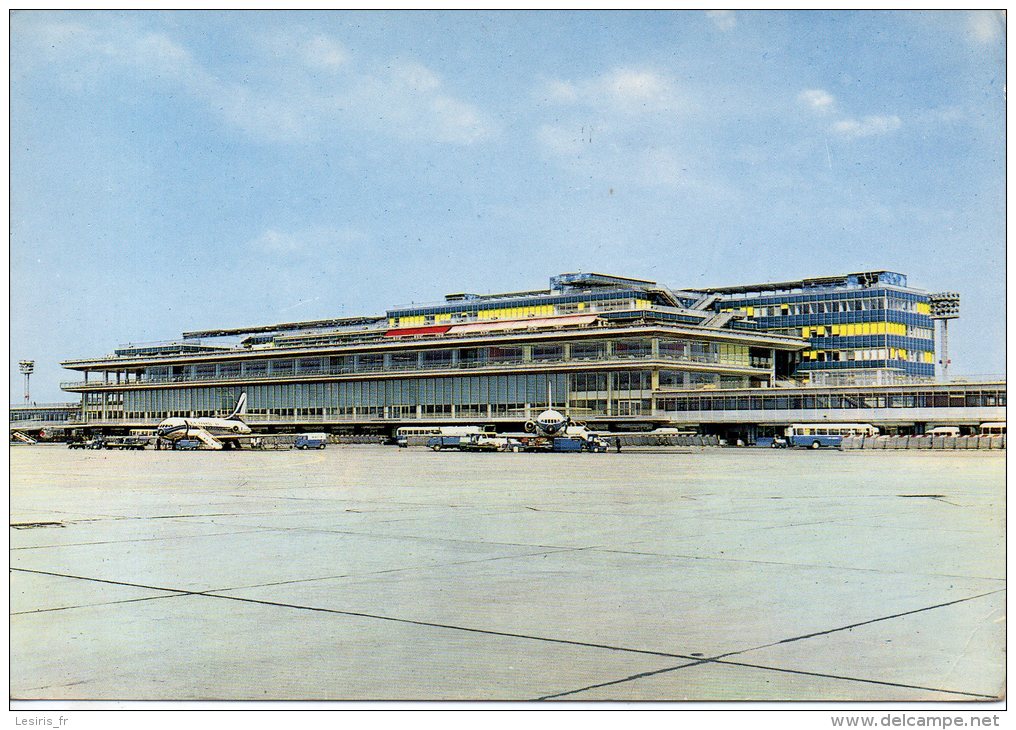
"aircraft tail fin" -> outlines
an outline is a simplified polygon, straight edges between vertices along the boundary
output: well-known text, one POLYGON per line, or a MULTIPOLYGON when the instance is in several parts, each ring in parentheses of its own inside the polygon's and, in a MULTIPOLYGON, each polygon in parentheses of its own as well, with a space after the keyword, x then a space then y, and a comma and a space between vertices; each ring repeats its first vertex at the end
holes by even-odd
POLYGON ((243 392, 240 396, 234 409, 231 414, 227 418, 227 420, 238 420, 242 421, 244 416, 246 415, 247 405, 247 393, 243 392))

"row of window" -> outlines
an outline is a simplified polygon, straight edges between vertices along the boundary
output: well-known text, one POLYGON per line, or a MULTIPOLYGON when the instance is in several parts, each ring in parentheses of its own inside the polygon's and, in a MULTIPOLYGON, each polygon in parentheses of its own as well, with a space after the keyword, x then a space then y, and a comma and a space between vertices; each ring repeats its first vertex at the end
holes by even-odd
POLYGON ((932 328, 932 320, 928 315, 919 313, 879 310, 868 310, 855 312, 832 312, 820 314, 795 314, 787 312, 779 316, 762 317, 755 320, 766 331, 784 328, 801 328, 807 326, 817 326, 848 325, 860 323, 889 322, 901 323, 910 327, 932 328))
MULTIPOLYGON (((929 328, 910 326, 903 323, 887 321, 875 321, 873 322, 824 325, 813 325, 805 326, 800 329, 800 336, 804 338, 843 337, 865 335, 880 335, 885 334, 903 336, 907 336, 918 339, 933 340, 933 330, 929 328)), ((797 330, 788 328, 780 331, 785 334, 797 335, 797 330)))
MULTIPOLYGON (((145 369, 144 380, 148 382, 183 382, 191 380, 230 379, 250 379, 304 375, 367 373, 391 371, 473 368, 486 366, 515 365, 530 362, 536 363, 625 359, 647 359, 653 357, 654 338, 629 338, 614 340, 598 340, 569 343, 549 343, 535 344, 527 348, 512 345, 464 348, 299 358, 250 360, 242 362, 206 363, 177 366, 152 366, 145 369)), ((767 368, 771 366, 770 350, 750 347, 745 345, 658 337, 657 347, 660 358, 692 362, 767 368)))
POLYGON ((729 296, 725 298, 724 305, 735 302, 739 307, 752 306, 791 305, 799 303, 826 302, 861 299, 867 300, 888 298, 893 307, 900 306, 905 307, 907 302, 914 304, 919 303, 927 304, 928 300, 927 294, 880 288, 872 288, 863 290, 854 289, 837 291, 829 290, 807 293, 790 294, 786 293, 758 293, 753 295, 729 296))
POLYGON ((894 348, 880 348, 878 349, 850 350, 809 350, 802 353, 802 359, 823 362, 890 361, 902 361, 918 363, 934 363, 933 353, 924 351, 906 350, 894 348))
POLYGON ((22 410, 11 408, 8 419, 12 422, 33 421, 41 421, 60 422, 69 420, 78 414, 77 409, 35 410, 22 410))
POLYGON ((571 392, 605 391, 608 382, 617 398, 643 398, 651 388, 651 374, 647 371, 621 371, 610 373, 491 375, 465 377, 274 384, 223 387, 131 390, 122 392, 124 412, 154 414, 183 412, 207 414, 229 412, 243 390, 248 393, 248 411, 254 414, 264 410, 339 407, 379 407, 383 406, 521 404, 566 406, 571 392))
POLYGON ((449 321, 452 317, 468 319, 481 314, 485 318, 491 318, 494 311, 499 312, 498 318, 512 318, 532 316, 546 316, 553 313, 553 308, 563 304, 596 303, 597 307, 608 307, 631 306, 635 299, 645 299, 645 294, 632 290, 626 290, 573 295, 549 295, 523 299, 495 301, 487 300, 464 301, 431 307, 390 310, 387 314, 391 325, 409 326, 435 322, 437 317, 441 315, 443 321, 449 321))
POLYGON ((1006 393, 1003 389, 965 392, 923 392, 902 394, 867 392, 797 395, 767 394, 763 395, 704 395, 658 398, 657 407, 666 412, 771 410, 893 408, 1005 407, 1006 403, 1006 393))

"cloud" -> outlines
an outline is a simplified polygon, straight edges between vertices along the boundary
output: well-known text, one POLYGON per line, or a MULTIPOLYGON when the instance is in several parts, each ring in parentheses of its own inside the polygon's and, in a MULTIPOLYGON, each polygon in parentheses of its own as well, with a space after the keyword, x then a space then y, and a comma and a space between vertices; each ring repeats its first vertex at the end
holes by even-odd
POLYGON ((227 123, 263 141, 300 143, 319 141, 348 126, 403 139, 471 145, 497 134, 496 125, 483 111, 446 89, 443 79, 432 69, 415 62, 389 63, 373 68, 355 62, 340 41, 321 33, 289 34, 264 48, 251 47, 249 56, 239 58, 235 71, 214 71, 166 33, 139 31, 136 27, 110 23, 103 27, 89 27, 56 21, 31 29, 39 52, 47 55, 55 63, 88 65, 88 77, 100 78, 108 73, 133 74, 151 82, 170 85, 201 102, 227 123))
POLYGON ((856 138, 882 135, 890 133, 900 128, 902 123, 898 116, 892 115, 890 116, 868 116, 861 119, 845 119, 838 121, 832 125, 831 129, 835 133, 848 138, 856 138))
POLYGON ((717 28, 723 31, 728 31, 733 29, 736 25, 737 20, 735 12, 731 10, 709 10, 704 12, 717 28))
POLYGON ((822 89, 805 89, 798 96, 798 101, 814 111, 821 113, 827 113, 834 109, 836 101, 834 97, 826 91, 822 89))
POLYGON ((592 77, 575 80, 556 79, 544 83, 539 90, 539 97, 549 112, 546 119, 536 127, 535 137, 537 145, 550 159, 563 168, 587 180, 596 179, 613 186, 633 185, 643 187, 685 185, 686 175, 681 163, 682 113, 690 109, 691 105, 671 76, 647 67, 617 67, 592 77))
POLYGON ((1004 11, 996 10, 978 10, 968 12, 968 28, 970 36, 975 42, 982 44, 995 44, 1005 36, 1006 22, 1006 16, 1004 11))
POLYGON ((597 77, 575 82, 552 80, 544 85, 542 97, 555 104, 585 106, 607 113, 636 114, 673 108, 679 104, 676 86, 669 77, 649 69, 621 67, 613 69, 597 77))
POLYGON ((350 229, 334 229, 322 227, 313 227, 294 231, 281 231, 274 228, 267 229, 257 237, 247 242, 246 248, 254 253, 285 257, 292 256, 301 257, 313 254, 324 254, 329 255, 354 243, 362 243, 366 237, 360 232, 350 229))
POLYGON ((345 65, 348 60, 348 54, 342 44, 335 40, 323 35, 318 35, 306 41, 300 50, 303 60, 309 67, 330 70, 335 70, 345 65))
POLYGON ((537 140, 544 149, 555 155, 564 156, 572 156, 581 154, 587 143, 584 128, 576 129, 559 125, 541 125, 537 131, 537 140))
MULTIPOLYGON (((883 135, 893 132, 901 127, 902 123, 900 118, 895 115, 871 115, 860 118, 850 118, 841 113, 835 115, 839 118, 828 128, 835 134, 851 139, 883 135)), ((826 115, 836 112, 838 106, 836 98, 825 89, 814 88, 802 90, 797 97, 798 102, 817 114, 826 115)))

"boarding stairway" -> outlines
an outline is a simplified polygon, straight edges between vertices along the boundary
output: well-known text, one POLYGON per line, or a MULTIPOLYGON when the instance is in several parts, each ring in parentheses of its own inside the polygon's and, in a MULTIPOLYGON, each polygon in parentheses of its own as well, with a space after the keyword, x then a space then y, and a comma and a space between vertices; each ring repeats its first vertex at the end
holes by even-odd
POLYGON ((21 432, 17 431, 13 431, 11 434, 11 440, 30 445, 38 444, 37 440, 32 438, 21 432))
POLYGON ((719 328, 724 327, 731 319, 741 313, 736 310, 732 311, 720 312, 705 320, 700 325, 704 327, 719 328))
POLYGON ((203 429, 196 429, 193 431, 187 433, 188 437, 193 437, 199 440, 207 446, 207 448, 215 450, 221 450, 224 448, 222 442, 216 439, 203 429))
POLYGON ((705 310, 710 307, 713 303, 719 299, 719 294, 706 294, 701 297, 691 305, 690 309, 695 310, 705 310))

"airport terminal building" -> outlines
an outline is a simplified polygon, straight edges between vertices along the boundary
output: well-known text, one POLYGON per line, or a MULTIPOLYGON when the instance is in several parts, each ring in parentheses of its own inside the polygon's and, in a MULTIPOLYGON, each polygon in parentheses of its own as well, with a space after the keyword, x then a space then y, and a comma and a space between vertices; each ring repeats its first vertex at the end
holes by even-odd
POLYGON ((82 380, 62 383, 63 390, 80 394, 83 425, 106 429, 152 427, 164 418, 210 416, 229 412, 241 393, 248 393, 248 422, 267 431, 309 429, 381 434, 411 424, 493 423, 503 430, 517 428, 549 405, 592 426, 615 429, 674 426, 716 433, 739 429, 747 435, 788 422, 824 418, 882 423, 919 432, 931 423, 1004 419, 1005 383, 934 384, 935 345, 928 293, 909 287, 902 273, 875 271, 797 281, 695 290, 675 290, 651 281, 588 272, 552 276, 549 289, 488 295, 456 293, 435 304, 393 308, 381 315, 183 333, 177 341, 121 347, 105 357, 64 361, 63 367, 82 373, 82 380))

